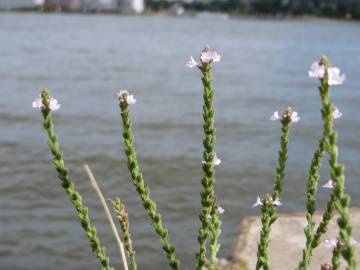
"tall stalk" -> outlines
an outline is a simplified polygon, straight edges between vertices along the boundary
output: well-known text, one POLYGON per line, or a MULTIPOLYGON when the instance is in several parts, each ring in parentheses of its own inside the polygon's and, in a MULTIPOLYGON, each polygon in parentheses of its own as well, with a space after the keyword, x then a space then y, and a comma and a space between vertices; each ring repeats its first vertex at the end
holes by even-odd
POLYGON ((169 239, 168 230, 163 227, 161 216, 156 209, 156 203, 150 198, 150 190, 148 186, 146 186, 140 169, 135 150, 132 128, 132 124, 129 113, 129 104, 135 103, 135 100, 131 94, 130 96, 126 90, 119 93, 119 105, 121 110, 121 114, 123 126, 123 136, 128 167, 132 178, 133 183, 142 201, 143 205, 149 216, 153 227, 156 233, 159 235, 162 247, 166 254, 170 267, 175 270, 180 269, 180 263, 175 254, 175 247, 169 243, 169 239))
MULTIPOLYGON (((323 57, 319 63, 314 63, 312 69, 309 73, 310 77, 315 77, 319 78, 321 84, 319 88, 322 104, 322 116, 324 124, 323 137, 323 147, 329 157, 330 178, 335 182, 335 186, 328 202, 321 222, 317 228, 315 233, 313 232, 314 226, 312 219, 313 212, 315 211, 315 199, 316 191, 310 195, 310 199, 307 203, 308 213, 307 212, 308 225, 305 230, 305 234, 307 239, 305 248, 303 252, 303 260, 299 265, 299 269, 304 270, 308 269, 312 256, 312 252, 319 244, 322 236, 327 230, 328 225, 334 214, 335 209, 339 212, 340 216, 338 223, 340 229, 339 242, 339 247, 333 251, 333 267, 338 267, 339 263, 338 257, 340 252, 348 264, 347 270, 354 270, 356 267, 356 262, 354 256, 354 248, 352 242, 352 226, 350 222, 349 211, 350 197, 344 193, 345 178, 344 171, 344 166, 338 163, 337 133, 334 128, 334 121, 335 105, 330 101, 331 91, 331 85, 335 85, 342 84, 345 78, 337 68, 332 68, 327 58, 323 57)), ((312 187, 317 183, 312 183, 312 187)))
POLYGON ((129 231, 129 221, 128 214, 126 210, 124 205, 119 198, 116 198, 115 201, 112 201, 113 208, 115 212, 116 216, 118 220, 124 236, 124 240, 126 252, 126 254, 130 261, 130 264, 131 270, 137 270, 137 266, 136 259, 135 251, 133 248, 132 242, 131 235, 129 231))
POLYGON ((54 130, 54 126, 51 113, 53 100, 54 101, 58 102, 52 98, 47 90, 43 90, 41 94, 41 105, 40 100, 36 100, 33 105, 35 107, 40 107, 44 120, 43 126, 47 133, 49 138, 49 148, 54 157, 53 162, 56 168, 61 185, 69 196, 70 201, 74 206, 86 235, 89 239, 92 250, 96 255, 101 264, 103 270, 115 270, 110 265, 108 255, 107 257, 105 247, 101 246, 100 240, 97 235, 96 228, 92 226, 88 212, 88 208, 84 205, 82 197, 76 189, 74 184, 70 178, 63 157, 63 153, 59 146, 58 137, 54 130))
POLYGON ((203 189, 201 193, 201 201, 202 209, 199 217, 201 224, 198 234, 199 250, 196 254, 197 264, 196 269, 201 270, 205 265, 210 270, 215 270, 217 266, 218 262, 217 254, 221 245, 218 242, 221 232, 221 222, 219 218, 219 213, 217 207, 215 189, 216 178, 215 175, 215 166, 218 165, 218 161, 215 150, 216 137, 214 124, 215 120, 214 100, 215 92, 212 81, 212 64, 220 61, 221 57, 216 51, 213 51, 206 47, 201 54, 201 64, 197 64, 193 58, 189 61, 188 66, 190 67, 197 66, 202 73, 203 93, 203 99, 204 103, 203 108, 203 118, 204 122, 203 127, 204 134, 203 147, 204 145, 202 167, 204 175, 202 178, 201 182, 203 189), (207 238, 210 238, 210 262, 208 262, 206 255, 207 238))
POLYGON ((257 259, 256 270, 263 268, 265 270, 270 270, 269 246, 271 226, 276 220, 277 206, 281 204, 279 200, 280 195, 281 195, 284 183, 286 163, 288 156, 288 140, 290 127, 292 122, 296 122, 300 119, 294 111, 289 107, 280 118, 278 112, 275 112, 271 119, 272 120, 280 120, 282 127, 281 131, 280 148, 278 160, 278 165, 276 171, 276 178, 271 195, 266 195, 260 204, 262 204, 261 210, 262 214, 261 220, 262 226, 260 234, 260 241, 258 245, 257 259))

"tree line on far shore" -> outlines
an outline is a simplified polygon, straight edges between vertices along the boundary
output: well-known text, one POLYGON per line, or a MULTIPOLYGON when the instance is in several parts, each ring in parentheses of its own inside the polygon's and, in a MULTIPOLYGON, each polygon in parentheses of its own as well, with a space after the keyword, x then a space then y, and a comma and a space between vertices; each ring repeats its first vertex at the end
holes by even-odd
MULTIPOLYGON (((225 12, 233 14, 265 15, 276 16, 295 16, 310 15, 322 17, 356 19, 360 19, 360 0, 216 0, 202 1, 197 0, 193 1, 178 1, 177 4, 182 6, 189 11, 198 11, 225 12)), ((160 0, 147 0, 147 7, 153 10, 157 11, 169 9, 174 5, 174 1, 160 0)))

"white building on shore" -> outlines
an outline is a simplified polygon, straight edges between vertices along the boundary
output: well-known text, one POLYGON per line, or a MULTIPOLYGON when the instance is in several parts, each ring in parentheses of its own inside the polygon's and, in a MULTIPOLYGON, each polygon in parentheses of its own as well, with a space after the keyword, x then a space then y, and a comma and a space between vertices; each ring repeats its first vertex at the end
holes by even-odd
POLYGON ((138 14, 143 12, 145 8, 144 0, 0 0, 0 9, 7 9, 7 10, 23 8, 31 8, 42 7, 59 11, 64 10, 77 11, 84 12, 105 11, 109 12, 114 11, 118 11, 126 13, 134 13, 138 14))

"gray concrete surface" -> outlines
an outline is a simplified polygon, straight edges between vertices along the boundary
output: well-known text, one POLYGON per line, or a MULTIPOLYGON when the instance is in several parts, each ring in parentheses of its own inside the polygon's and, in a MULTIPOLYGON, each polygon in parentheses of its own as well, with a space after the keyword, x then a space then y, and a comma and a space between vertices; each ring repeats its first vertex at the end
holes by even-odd
MULTIPOLYGON (((273 270, 294 270, 297 266, 302 256, 302 250, 305 244, 305 237, 303 231, 306 225, 305 213, 290 213, 288 214, 280 214, 278 219, 272 227, 270 246, 270 255, 271 265, 273 270)), ((259 234, 261 227, 260 217, 247 217, 242 222, 229 260, 220 260, 220 269, 255 269, 256 261, 257 246, 259 239, 259 234)), ((324 243, 325 239, 337 238, 338 234, 338 229, 335 217, 330 224, 328 232, 322 237, 322 241, 319 247, 315 250, 313 260, 310 269, 319 270, 322 263, 331 262, 331 248, 326 247, 324 243)), ((353 208, 350 210, 354 231, 353 235, 355 240, 360 240, 360 208, 353 208)), ((321 213, 315 214, 315 221, 317 225, 322 217, 321 213)), ((360 262, 359 243, 356 246, 356 256, 360 262)), ((341 269, 345 269, 345 264, 343 261, 341 269)))

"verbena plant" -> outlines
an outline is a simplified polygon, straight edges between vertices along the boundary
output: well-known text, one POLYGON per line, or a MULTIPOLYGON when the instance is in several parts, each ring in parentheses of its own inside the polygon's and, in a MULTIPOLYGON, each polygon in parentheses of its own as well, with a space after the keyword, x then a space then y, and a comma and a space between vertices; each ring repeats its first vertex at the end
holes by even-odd
MULTIPOLYGON (((326 239, 324 243, 332 248, 332 262, 322 265, 320 269, 339 269, 341 256, 345 259, 347 264, 346 269, 355 270, 357 266, 354 251, 354 240, 352 236, 352 227, 349 216, 350 196, 344 193, 345 178, 343 165, 338 162, 337 132, 334 127, 334 120, 342 115, 331 100, 331 86, 342 84, 345 79, 338 68, 331 66, 327 58, 323 57, 320 61, 313 63, 309 71, 309 77, 318 78, 320 82, 319 91, 322 105, 321 114, 323 121, 323 132, 311 163, 306 188, 306 215, 307 225, 304 230, 306 241, 302 258, 298 265, 297 270, 304 270, 309 269, 314 249, 318 247, 330 221, 334 216, 336 211, 339 215, 337 222, 339 229, 338 239, 326 239), (321 166, 326 155, 328 159, 330 180, 322 186, 332 191, 320 224, 315 224, 313 218, 316 208, 316 197, 319 183, 321 166)), ((197 270, 205 269, 214 270, 218 267, 218 253, 220 246, 218 241, 221 233, 221 222, 219 215, 223 213, 225 209, 218 205, 215 189, 216 182, 215 169, 221 162, 216 153, 216 138, 214 101, 215 91, 212 81, 212 68, 214 64, 220 61, 221 57, 217 52, 206 47, 201 53, 199 63, 191 57, 186 65, 191 68, 196 67, 201 71, 203 88, 203 117, 204 145, 202 166, 203 174, 201 181, 202 189, 200 199, 202 209, 199 215, 200 225, 197 238, 199 245, 198 251, 195 255, 197 270)), ((49 138, 49 148, 54 157, 53 161, 61 184, 69 196, 71 202, 74 206, 91 247, 101 264, 101 269, 106 270, 114 269, 111 265, 105 249, 101 244, 95 228, 91 223, 88 210, 69 176, 54 128, 52 113, 60 108, 58 101, 52 97, 47 90, 42 90, 40 97, 33 102, 33 107, 41 110, 44 120, 44 126, 49 138)), ((133 185, 138 193, 152 225, 159 238, 170 267, 175 270, 180 269, 180 262, 175 255, 175 246, 170 242, 168 230, 163 226, 161 216, 157 209, 155 201, 150 197, 150 189, 145 183, 135 151, 131 117, 129 110, 130 106, 136 103, 135 97, 126 90, 121 90, 118 94, 118 98, 123 128, 123 137, 127 162, 133 185)), ((281 123, 280 149, 276 171, 276 177, 272 193, 258 198, 253 207, 261 206, 261 220, 262 226, 258 245, 256 269, 270 270, 269 246, 271 227, 277 218, 277 208, 282 205, 281 198, 285 177, 285 171, 288 154, 289 132, 292 124, 300 120, 298 114, 289 107, 282 113, 276 111, 269 119, 281 123)), ((122 251, 124 268, 128 268, 127 262, 129 259, 130 269, 137 270, 136 258, 129 229, 128 215, 122 202, 117 197, 112 205, 122 231, 122 240, 119 245, 122 251), (127 257, 125 258, 124 245, 127 257)), ((101 200, 106 204, 98 188, 101 200)))

